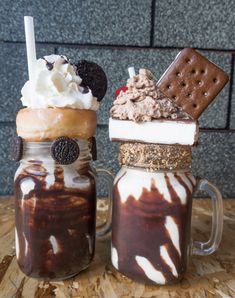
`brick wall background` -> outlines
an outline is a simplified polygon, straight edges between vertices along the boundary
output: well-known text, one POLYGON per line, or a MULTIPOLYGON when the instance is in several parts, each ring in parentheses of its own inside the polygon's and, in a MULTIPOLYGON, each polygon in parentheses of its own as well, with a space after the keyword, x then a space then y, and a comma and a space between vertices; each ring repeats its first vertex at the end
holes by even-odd
POLYGON ((226 71, 230 76, 230 82, 200 119, 201 130, 200 145, 194 149, 194 160, 193 169, 194 173, 208 179, 220 188, 224 197, 235 197, 234 175, 235 171, 235 78, 234 74, 235 60, 235 2, 224 0, 180 0, 176 1, 168 0, 95 0, 56 0, 52 1, 42 0, 27 1, 23 0, 2 0, 0 7, 0 111, 0 195, 12 194, 12 180, 16 165, 11 163, 7 158, 10 137, 15 133, 15 117, 17 110, 21 108, 20 95, 20 90, 27 78, 27 70, 23 20, 23 15, 31 15, 35 17, 35 25, 38 57, 52 53, 65 54, 73 60, 84 58, 96 62, 102 66, 106 72, 109 80, 109 89, 98 114, 99 120, 97 132, 99 165, 104 166, 115 172, 120 168, 117 162, 117 144, 108 142, 108 112, 114 97, 114 93, 118 86, 125 83, 127 76, 127 67, 133 65, 137 68, 144 67, 151 69, 158 78, 171 62, 179 50, 185 47, 195 47, 226 71))

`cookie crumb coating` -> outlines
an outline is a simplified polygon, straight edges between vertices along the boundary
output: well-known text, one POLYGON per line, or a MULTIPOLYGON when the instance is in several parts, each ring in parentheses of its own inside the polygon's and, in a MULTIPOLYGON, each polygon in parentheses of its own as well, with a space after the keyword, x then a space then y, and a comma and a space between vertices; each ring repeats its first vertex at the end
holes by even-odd
POLYGON ((161 145, 155 144, 133 143, 128 142, 120 145, 119 157, 119 161, 121 165, 131 166, 144 168, 150 170, 170 170, 191 169, 192 159, 192 153, 191 146, 175 145, 161 145))

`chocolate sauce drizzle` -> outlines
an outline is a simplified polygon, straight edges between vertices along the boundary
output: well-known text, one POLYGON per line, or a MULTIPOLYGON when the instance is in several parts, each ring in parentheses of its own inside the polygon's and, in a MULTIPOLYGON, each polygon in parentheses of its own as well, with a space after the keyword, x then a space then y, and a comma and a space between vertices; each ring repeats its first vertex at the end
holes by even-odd
POLYGON ((82 87, 83 89, 82 88, 82 93, 85 94, 89 93, 89 87, 83 85, 82 87))
POLYGON ((52 70, 54 66, 54 62, 52 63, 46 60, 45 57, 41 58, 45 60, 47 69, 50 71, 52 70))
MULTIPOLYGON (((124 178, 125 174, 114 184, 113 216, 112 233, 112 246, 117 249, 118 259, 118 270, 127 276, 140 282, 153 283, 145 274, 142 269, 135 260, 135 256, 141 256, 147 258, 156 269, 156 270, 161 271, 166 280, 166 283, 173 283, 181 279, 186 270, 188 253, 188 247, 190 239, 192 198, 192 193, 186 184, 178 174, 173 175, 185 190, 187 195, 186 204, 182 204, 180 198, 174 188, 169 178, 166 173, 164 178, 172 201, 169 203, 159 191, 157 185, 153 179, 150 191, 144 188, 139 199, 137 201, 131 194, 127 199, 125 203, 122 202, 118 188, 119 181, 124 178), (178 228, 181 256, 173 243, 169 233, 165 226, 166 216, 171 216, 178 228), (178 278, 172 274, 172 270, 160 255, 160 248, 163 244, 165 246, 178 274, 178 278)), ((193 186, 192 182, 188 179, 193 186)))
POLYGON ((15 182, 15 212, 16 227, 19 241, 19 255, 17 259, 19 265, 22 271, 27 275, 32 277, 48 279, 62 279, 76 274, 88 266, 94 256, 95 236, 96 191, 95 180, 90 168, 89 167, 78 172, 78 180, 81 185, 80 177, 86 178, 87 183, 79 188, 69 188, 65 186, 64 173, 63 168, 59 166, 55 166, 54 174, 55 178, 54 184, 48 188, 46 180, 48 173, 41 163, 36 163, 32 160, 32 164, 22 170, 15 182), (34 187, 24 196, 21 189, 21 183, 30 181, 34 183, 34 187), (57 243, 53 246, 49 238, 53 236, 57 243))
POLYGON ((54 65, 55 64, 47 61, 46 62, 46 66, 49 71, 51 71, 53 69, 54 65))
POLYGON ((61 63, 64 64, 68 64, 69 62, 70 61, 66 60, 64 56, 62 56, 60 57, 64 59, 65 60, 61 63))

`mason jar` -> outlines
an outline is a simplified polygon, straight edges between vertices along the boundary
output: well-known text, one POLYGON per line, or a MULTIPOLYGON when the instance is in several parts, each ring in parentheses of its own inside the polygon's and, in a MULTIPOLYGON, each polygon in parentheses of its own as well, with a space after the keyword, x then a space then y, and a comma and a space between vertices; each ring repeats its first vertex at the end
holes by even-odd
MULTIPOLYGON (((76 140, 80 150, 79 156, 76 161, 68 165, 61 165, 52 158, 51 151, 52 142, 24 142, 23 156, 15 175, 15 220, 16 226, 15 230, 16 250, 16 255, 19 266, 26 275, 37 278, 61 280, 71 277, 88 267, 94 256, 96 228, 96 172, 90 163, 91 159, 90 146, 88 140, 76 140)), ((108 215, 106 223, 98 232, 101 235, 106 233, 110 227, 110 220, 108 215)), ((110 194, 112 186, 111 180, 107 180, 110 194)))
POLYGON ((217 188, 205 179, 195 178, 189 169, 176 170, 152 171, 138 167, 122 166, 114 181, 113 215, 112 224, 112 236, 111 257, 113 266, 123 274, 135 280, 146 283, 161 284, 170 284, 180 281, 186 271, 189 258, 192 254, 203 255, 207 255, 213 253, 217 248, 221 240, 223 221, 223 208, 221 195, 217 188), (191 237, 192 201, 193 195, 196 189, 206 191, 210 196, 212 200, 213 211, 212 220, 212 229, 210 239, 205 243, 192 241, 191 237))

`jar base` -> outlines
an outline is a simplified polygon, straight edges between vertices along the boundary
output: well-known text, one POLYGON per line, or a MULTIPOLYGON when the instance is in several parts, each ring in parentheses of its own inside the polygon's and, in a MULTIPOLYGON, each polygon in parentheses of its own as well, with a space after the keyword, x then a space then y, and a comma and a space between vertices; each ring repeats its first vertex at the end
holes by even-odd
POLYGON ((51 277, 41 277, 37 275, 33 275, 32 273, 32 275, 28 274, 25 273, 21 270, 25 275, 29 277, 37 280, 42 281, 57 282, 66 280, 74 277, 81 273, 81 272, 86 270, 90 265, 91 264, 88 264, 78 271, 69 275, 61 277, 49 278, 51 277))
POLYGON ((125 273, 115 268, 113 264, 111 264, 111 270, 115 273, 121 274, 124 277, 122 278, 127 278, 133 280, 131 281, 137 282, 141 284, 152 286, 165 286, 177 284, 181 282, 184 276, 184 274, 181 275, 177 278, 173 279, 169 281, 165 281, 167 282, 164 284, 157 283, 149 279, 144 276, 143 277, 143 278, 140 277, 130 273, 130 274, 125 272, 125 273))

